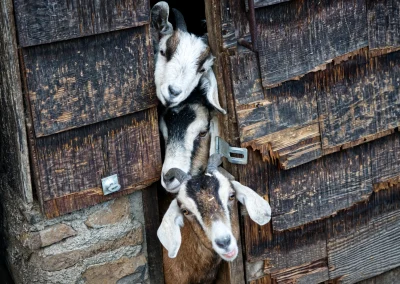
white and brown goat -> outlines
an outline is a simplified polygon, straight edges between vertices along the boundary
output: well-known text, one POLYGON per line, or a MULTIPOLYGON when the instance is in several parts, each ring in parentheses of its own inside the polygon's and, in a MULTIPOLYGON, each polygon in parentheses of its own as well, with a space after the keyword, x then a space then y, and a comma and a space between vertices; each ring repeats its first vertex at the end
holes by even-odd
POLYGON ((165 157, 163 165, 161 180, 163 186, 167 191, 176 193, 179 185, 177 179, 166 180, 165 175, 172 168, 178 168, 188 174, 195 175, 205 170, 209 155, 213 154, 215 147, 215 138, 219 135, 217 111, 225 113, 219 104, 216 78, 211 68, 214 59, 204 38, 188 33, 185 22, 181 13, 174 9, 175 21, 175 30, 168 20, 169 14, 169 5, 165 2, 159 2, 152 9, 152 34, 156 60, 155 79, 158 98, 165 107, 161 112, 160 119, 160 127, 165 143, 165 157))
POLYGON ((268 224, 271 214, 269 203, 251 189, 235 181, 230 180, 217 169, 221 158, 220 154, 214 154, 210 158, 206 173, 193 177, 176 168, 171 169, 167 174, 168 177, 173 177, 181 182, 177 196, 171 203, 158 230, 157 235, 167 252, 164 252, 165 284, 188 283, 211 283, 215 280, 221 260, 232 261, 236 258, 238 251, 237 241, 239 229, 231 224, 233 203, 237 200, 245 206, 251 219, 260 225, 268 224))
POLYGON ((168 21, 169 13, 169 7, 166 2, 162 1, 154 5, 151 11, 151 27, 154 51, 155 55, 155 80, 157 97, 164 106, 169 107, 175 107, 186 99, 199 84, 207 89, 205 95, 213 106, 224 114, 225 112, 218 102, 218 92, 216 79, 212 69, 214 58, 210 50, 206 37, 199 37, 188 32, 183 16, 178 10, 172 9, 174 14, 175 22, 175 27, 168 21))

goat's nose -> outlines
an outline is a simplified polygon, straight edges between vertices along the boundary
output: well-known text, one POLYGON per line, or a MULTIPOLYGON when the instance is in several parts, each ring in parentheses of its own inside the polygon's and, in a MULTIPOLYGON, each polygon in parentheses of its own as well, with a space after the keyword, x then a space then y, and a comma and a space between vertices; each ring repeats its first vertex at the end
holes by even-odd
POLYGON ((172 183, 175 178, 174 176, 167 176, 165 173, 163 176, 164 183, 167 185, 171 183, 172 183))
POLYGON ((221 248, 224 249, 228 247, 230 245, 231 241, 231 237, 230 236, 226 236, 222 238, 220 238, 215 240, 216 245, 221 248))
POLYGON ((168 86, 169 93, 171 97, 175 97, 179 95, 182 91, 181 89, 174 87, 171 85, 168 86))

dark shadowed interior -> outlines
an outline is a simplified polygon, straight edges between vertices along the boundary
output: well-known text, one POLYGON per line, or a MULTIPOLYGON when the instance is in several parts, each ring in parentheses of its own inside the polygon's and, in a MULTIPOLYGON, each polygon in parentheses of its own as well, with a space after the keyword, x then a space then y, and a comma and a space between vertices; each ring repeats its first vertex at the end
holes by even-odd
MULTIPOLYGON (((204 35, 207 31, 205 20, 205 5, 204 1, 200 0, 172 0, 168 0, 164 2, 167 2, 171 8, 169 9, 174 8, 179 10, 183 15, 185 19, 189 32, 200 36, 204 35)), ((151 8, 160 1, 157 0, 150 0, 151 8)), ((170 13, 170 22, 173 23, 173 15, 174 14, 170 13)))

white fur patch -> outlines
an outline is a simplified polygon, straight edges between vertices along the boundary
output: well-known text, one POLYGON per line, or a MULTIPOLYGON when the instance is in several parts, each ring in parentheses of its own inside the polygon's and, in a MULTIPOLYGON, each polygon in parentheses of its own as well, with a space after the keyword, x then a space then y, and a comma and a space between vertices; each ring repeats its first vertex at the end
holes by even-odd
MULTIPOLYGON (((155 68, 155 80, 157 96, 163 105, 175 106, 186 99, 198 84, 203 74, 198 71, 198 59, 200 56, 208 47, 201 38, 186 32, 179 31, 179 43, 171 59, 168 62, 165 56, 158 55, 155 68), (169 85, 175 89, 179 89, 182 91, 177 97, 171 97, 168 90, 169 85)), ((159 50, 165 52, 166 48, 166 43, 170 36, 165 36, 160 41, 159 46, 159 50)), ((210 70, 213 64, 213 60, 211 59, 205 62, 203 67, 207 73, 210 70)))

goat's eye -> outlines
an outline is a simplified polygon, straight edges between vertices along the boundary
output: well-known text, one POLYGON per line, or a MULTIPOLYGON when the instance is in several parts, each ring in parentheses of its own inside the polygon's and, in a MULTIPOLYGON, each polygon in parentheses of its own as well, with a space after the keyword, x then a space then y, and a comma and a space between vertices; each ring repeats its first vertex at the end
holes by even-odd
POLYGON ((203 131, 199 133, 198 137, 199 137, 203 138, 207 136, 208 132, 209 131, 203 131))
POLYGON ((235 194, 233 193, 231 193, 229 197, 229 200, 234 200, 235 198, 235 194))
POLYGON ((165 56, 165 51, 164 50, 160 50, 160 54, 163 56, 165 56))
POLYGON ((206 71, 205 68, 202 68, 200 71, 200 73, 204 73, 206 71))
POLYGON ((187 209, 183 209, 181 210, 183 214, 187 216, 188 214, 189 216, 189 211, 187 209))

